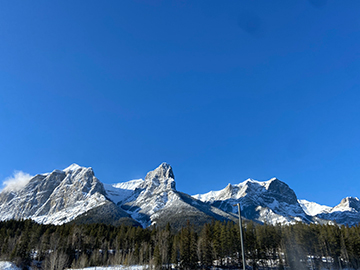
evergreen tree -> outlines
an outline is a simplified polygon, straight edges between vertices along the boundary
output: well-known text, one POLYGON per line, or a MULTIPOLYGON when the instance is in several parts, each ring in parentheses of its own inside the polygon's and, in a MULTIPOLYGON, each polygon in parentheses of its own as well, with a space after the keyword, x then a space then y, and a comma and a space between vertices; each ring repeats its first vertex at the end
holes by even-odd
MULTIPOLYGON (((212 243, 212 238, 211 225, 209 224, 205 224, 201 232, 198 242, 198 250, 199 250, 198 254, 202 267, 206 269, 210 269, 213 264, 213 260, 214 258, 213 254, 215 249, 213 244, 212 243)), ((221 246, 219 242, 219 247, 221 246)), ((219 229, 220 231, 220 226, 219 229)))

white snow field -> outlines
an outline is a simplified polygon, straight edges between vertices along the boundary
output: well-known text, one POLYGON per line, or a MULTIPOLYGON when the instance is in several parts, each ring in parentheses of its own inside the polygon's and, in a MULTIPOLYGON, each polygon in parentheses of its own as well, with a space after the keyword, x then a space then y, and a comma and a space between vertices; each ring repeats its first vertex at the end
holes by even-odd
MULTIPOLYGON (((78 269, 67 269, 70 270, 137 270, 154 269, 156 268, 151 268, 148 266, 111 266, 107 267, 94 267, 78 269)), ((222 270, 224 269, 213 267, 212 266, 211 270, 222 270)), ((353 270, 355 269, 343 268, 343 270, 353 270)), ((319 270, 328 270, 324 268, 323 268, 319 270)), ((258 269, 267 269, 265 268, 261 268, 261 267, 258 269)))
MULTIPOLYGON (((117 265, 119 266, 97 267, 80 268, 74 269, 67 269, 70 270, 146 270, 150 270, 151 269, 149 265, 137 265, 129 266, 117 265)), ((14 264, 10 262, 2 261, 0 261, 0 270, 21 270, 21 268, 19 268, 14 264)), ((222 269, 212 267, 211 270, 220 270, 222 269)), ((348 268, 347 268, 343 268, 343 270, 353 270, 348 268)), ((327 270, 325 269, 320 269, 323 270, 327 270)))
POLYGON ((0 261, 0 270, 21 270, 21 268, 19 268, 14 264, 10 262, 2 261, 0 261))
MULTIPOLYGON (((150 269, 149 266, 143 266, 139 265, 129 266, 118 265, 118 266, 98 267, 93 267, 77 269, 67 269, 70 270, 141 270, 150 269)), ((4 261, 0 261, 0 270, 21 270, 21 269, 11 262, 4 261)))
POLYGON ((129 266, 117 265, 119 266, 97 267, 93 267, 77 269, 67 269, 70 270, 141 270, 150 269, 149 266, 137 265, 129 266))

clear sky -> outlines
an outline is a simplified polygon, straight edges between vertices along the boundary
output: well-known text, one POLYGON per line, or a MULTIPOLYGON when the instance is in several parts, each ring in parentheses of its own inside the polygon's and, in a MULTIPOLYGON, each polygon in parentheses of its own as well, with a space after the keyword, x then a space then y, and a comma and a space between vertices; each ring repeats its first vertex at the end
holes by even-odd
POLYGON ((73 163, 93 167, 95 174, 103 183, 114 183, 140 178, 163 162, 169 162, 173 168, 178 190, 192 194, 222 189, 229 183, 238 183, 250 178, 263 181, 275 177, 285 182, 302 198, 333 206, 346 196, 360 196, 360 1, 312 0, 266 0, 186 1, 182 0, 90 1, 12 1, 2 1, 0 11, 0 180, 4 180, 19 170, 33 175, 67 167, 73 163))

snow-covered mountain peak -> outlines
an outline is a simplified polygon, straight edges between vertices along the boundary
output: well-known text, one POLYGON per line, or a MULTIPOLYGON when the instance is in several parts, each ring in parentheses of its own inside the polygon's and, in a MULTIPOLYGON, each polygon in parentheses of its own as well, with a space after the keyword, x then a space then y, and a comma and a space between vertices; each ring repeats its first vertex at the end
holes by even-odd
POLYGON ((302 199, 303 200, 298 200, 298 201, 300 205, 303 209, 305 213, 311 216, 315 216, 319 214, 326 213, 328 213, 332 208, 333 207, 317 204, 319 203, 312 202, 302 199))
POLYGON ((211 191, 207 193, 203 194, 198 194, 191 196, 196 199, 204 202, 208 202, 212 203, 212 202, 220 200, 237 199, 243 196, 247 187, 247 186, 244 181, 243 183, 237 184, 238 185, 233 185, 229 183, 225 188, 217 191, 211 191))
POLYGON ((358 198, 354 197, 347 197, 343 199, 342 199, 340 203, 328 211, 318 214, 317 217, 328 220, 330 220, 334 221, 339 224, 347 224, 351 226, 358 224, 360 219, 360 202, 358 198))
POLYGON ((191 196, 194 198, 200 200, 204 202, 210 202, 226 200, 231 199, 237 200, 245 196, 249 192, 254 192, 260 188, 258 187, 262 188, 265 186, 266 182, 261 182, 250 178, 238 184, 234 184, 234 185, 229 183, 225 188, 217 191, 211 191, 207 193, 203 194, 198 194, 191 196))
POLYGON ((298 200, 294 191, 285 183, 276 178, 265 181, 258 181, 250 178, 238 184, 229 184, 221 190, 190 196, 175 189, 175 178, 171 165, 162 162, 155 170, 148 172, 144 180, 140 179, 116 184, 102 184, 95 176, 91 167, 84 167, 74 164, 62 170, 55 170, 50 173, 36 175, 25 182, 24 186, 10 192, 3 190, 0 194, 0 220, 30 218, 41 223, 63 224, 70 221, 91 210, 91 217, 104 215, 104 207, 111 206, 110 209, 120 212, 126 211, 130 216, 145 227, 154 224, 165 224, 168 220, 176 222, 184 217, 191 218, 195 221, 215 219, 223 220, 228 219, 232 220, 237 215, 237 209, 234 205, 240 202, 242 215, 247 219, 274 224, 279 223, 290 224, 297 221, 321 223, 321 224, 332 220, 339 224, 347 224, 351 226, 359 223, 360 217, 360 200, 355 197, 344 198, 339 205, 332 207, 325 206, 303 200, 298 200))
POLYGON ((174 174, 170 165, 166 163, 163 163, 154 170, 147 173, 145 180, 141 183, 139 185, 129 197, 124 200, 123 208, 133 215, 131 216, 140 222, 143 226, 147 226, 151 224, 153 219, 158 215, 156 213, 172 204, 180 199, 179 194, 175 188, 174 174))
POLYGON ((82 167, 79 165, 75 163, 72 164, 63 170, 64 172, 68 172, 75 171, 79 169, 83 168, 85 167, 82 167))
POLYGON ((271 194, 276 198, 280 198, 281 196, 281 200, 289 204, 298 204, 297 196, 296 195, 294 191, 285 183, 275 178, 276 179, 268 180, 266 188, 270 194, 271 194))
POLYGON ((146 176, 144 182, 141 186, 143 188, 149 189, 154 190, 152 189, 171 190, 175 190, 175 183, 174 174, 172 168, 169 164, 165 163, 162 163, 161 165, 154 170, 149 172, 146 176))
POLYGON ((12 219, 10 218, 21 219, 25 219, 30 218, 38 222, 48 224, 46 223, 60 224, 71 221, 78 216, 96 206, 104 204, 107 200, 105 196, 106 193, 103 185, 94 175, 92 168, 87 168, 74 166, 70 166, 68 170, 55 170, 47 174, 39 174, 35 176, 20 190, 12 194, 6 194, 0 193, 0 212, 1 220, 12 219))
POLYGON ((269 190, 270 186, 272 188, 278 184, 279 184, 278 181, 282 183, 284 183, 279 180, 280 179, 275 178, 271 178, 270 180, 263 182, 264 187, 268 190, 269 190))
POLYGON ((231 193, 233 191, 234 187, 233 185, 229 183, 225 188, 225 191, 231 193))
POLYGON ((272 224, 281 223, 290 223, 298 220, 302 220, 306 222, 310 222, 309 218, 304 212, 299 204, 295 193, 288 185, 276 178, 273 178, 267 181, 259 181, 252 179, 248 179, 238 184, 234 185, 228 184, 224 189, 217 191, 212 191, 205 194, 194 195, 193 197, 202 201, 208 203, 225 211, 230 212, 237 213, 237 208, 232 205, 240 203, 243 216, 249 219, 257 220, 261 222, 267 222, 272 224))
POLYGON ((347 197, 343 199, 342 199, 340 203, 331 210, 331 212, 340 211, 354 211, 359 212, 360 210, 360 202, 358 198, 356 197, 347 197))

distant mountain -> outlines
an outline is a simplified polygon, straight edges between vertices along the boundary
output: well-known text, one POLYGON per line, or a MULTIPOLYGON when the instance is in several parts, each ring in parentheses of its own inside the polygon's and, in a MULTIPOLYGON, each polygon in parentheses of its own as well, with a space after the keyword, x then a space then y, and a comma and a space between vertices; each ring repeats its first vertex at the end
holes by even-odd
POLYGON ((241 213, 245 218, 263 223, 275 224, 278 223, 293 223, 297 221, 301 221, 306 223, 317 222, 321 221, 309 215, 302 208, 297 199, 295 192, 285 183, 275 178, 268 181, 262 182, 250 179, 236 185, 227 184, 229 185, 225 188, 218 191, 212 191, 208 193, 195 195, 193 197, 207 203, 224 211, 232 213, 237 213, 238 211, 236 204, 240 202, 241 208, 241 213))
POLYGON ((84 168, 74 164, 62 171, 56 170, 48 174, 39 174, 32 178, 25 187, 17 191, 3 190, 0 194, 0 220, 13 219, 26 219, 30 218, 40 223, 49 224, 60 224, 72 221, 73 219, 95 207, 103 205, 107 201, 106 194, 103 184, 95 177, 92 168, 84 168))
POLYGON ((23 188, 16 190, 4 189, 0 194, 0 220, 15 219, 32 219, 40 223, 49 224, 61 224, 69 222, 80 223, 88 223, 99 222, 117 225, 122 224, 147 227, 152 225, 163 226, 169 223, 175 228, 179 228, 189 222, 200 225, 214 220, 237 220, 237 202, 241 205, 242 217, 261 223, 277 224, 275 223, 290 224, 295 222, 316 223, 322 224, 334 221, 338 224, 347 224, 351 226, 360 223, 360 199, 350 197, 343 199, 340 204, 332 208, 304 200, 298 200, 296 194, 287 184, 275 178, 263 182, 250 179, 238 184, 233 185, 229 184, 222 190, 191 196, 176 190, 175 178, 172 168, 169 164, 162 163, 159 167, 147 174, 144 180, 140 179, 111 185, 101 183, 95 176, 92 168, 87 168, 74 164, 63 170, 56 170, 47 174, 39 174, 33 177, 23 188))
POLYGON ((314 202, 310 202, 306 200, 298 200, 299 203, 303 209, 305 213, 311 216, 317 216, 318 214, 325 213, 329 212, 331 209, 331 207, 319 204, 314 202))
POLYGON ((358 198, 354 197, 345 197, 340 203, 334 207, 331 207, 318 204, 314 202, 310 202, 305 200, 299 200, 299 202, 302 206, 305 212, 312 216, 314 216, 324 220, 328 220, 334 223, 341 225, 346 225, 353 226, 359 224, 360 220, 360 202, 358 198))
POLYGON ((229 214, 195 199, 188 195, 177 191, 175 185, 174 173, 170 165, 163 162, 159 167, 147 174, 144 181, 139 180, 113 185, 111 189, 108 189, 119 205, 129 213, 133 218, 141 223, 145 227, 156 224, 162 226, 168 222, 177 227, 185 225, 188 220, 194 223, 202 224, 210 221, 214 219, 225 220, 234 220, 233 216, 229 214), (116 188, 120 189, 118 195, 116 193, 116 188))
POLYGON ((342 224, 352 226, 358 224, 360 221, 360 202, 358 198, 354 197, 346 197, 336 206, 332 208, 317 214, 317 217, 328 220, 332 220, 338 224, 342 224))

